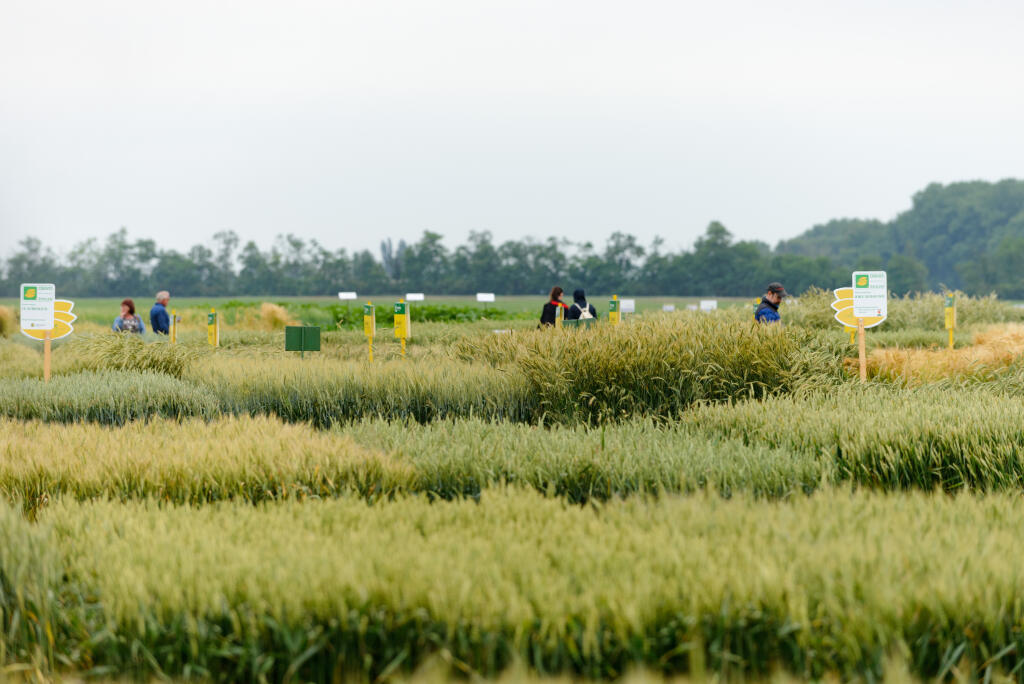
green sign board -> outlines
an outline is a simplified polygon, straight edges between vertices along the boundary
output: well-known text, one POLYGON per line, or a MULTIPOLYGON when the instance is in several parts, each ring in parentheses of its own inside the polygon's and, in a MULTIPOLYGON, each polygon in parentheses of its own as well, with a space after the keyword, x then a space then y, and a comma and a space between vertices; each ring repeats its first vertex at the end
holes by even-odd
POLYGON ((320 351, 320 330, 319 326, 287 326, 285 330, 285 351, 320 351))

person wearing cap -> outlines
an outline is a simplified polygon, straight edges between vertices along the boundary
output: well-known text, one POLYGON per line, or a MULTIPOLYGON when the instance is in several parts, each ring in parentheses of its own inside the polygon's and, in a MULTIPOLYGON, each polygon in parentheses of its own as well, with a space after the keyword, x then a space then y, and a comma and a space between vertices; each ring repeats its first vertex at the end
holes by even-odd
POLYGON ((778 309, 780 303, 788 294, 781 283, 773 282, 767 286, 767 290, 757 307, 754 316, 756 321, 762 323, 780 323, 781 319, 778 309))

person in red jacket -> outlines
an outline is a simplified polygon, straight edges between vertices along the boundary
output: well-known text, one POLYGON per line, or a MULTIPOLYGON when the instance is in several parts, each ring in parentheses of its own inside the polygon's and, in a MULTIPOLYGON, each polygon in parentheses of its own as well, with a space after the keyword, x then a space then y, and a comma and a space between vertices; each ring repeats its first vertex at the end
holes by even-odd
POLYGON ((559 307, 563 308, 563 317, 567 306, 560 300, 564 290, 560 287, 554 286, 549 295, 548 302, 544 305, 540 320, 540 327, 547 326, 554 326, 555 324, 557 313, 559 307))

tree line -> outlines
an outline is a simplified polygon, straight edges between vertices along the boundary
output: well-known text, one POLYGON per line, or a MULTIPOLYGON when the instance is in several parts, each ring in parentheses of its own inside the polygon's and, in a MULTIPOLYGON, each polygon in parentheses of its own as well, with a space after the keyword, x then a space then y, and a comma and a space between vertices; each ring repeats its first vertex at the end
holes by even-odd
POLYGON ((102 240, 89 239, 61 256, 35 238, 24 239, 0 266, 4 291, 15 292, 19 282, 55 282, 59 292, 76 296, 119 296, 167 289, 177 296, 323 295, 345 290, 382 294, 421 291, 437 294, 468 294, 487 291, 502 294, 544 294, 555 284, 568 290, 581 286, 595 293, 621 292, 630 294, 752 296, 761 292, 769 281, 780 280, 797 293, 813 285, 833 287, 849 279, 848 271, 834 266, 828 258, 776 253, 765 243, 735 240, 721 223, 712 222, 690 251, 665 251, 662 239, 645 246, 633 236, 617 231, 601 247, 549 238, 543 241, 527 239, 495 243, 490 232, 473 232, 466 243, 449 250, 440 234, 428 231, 415 243, 383 241, 378 255, 366 250, 329 249, 316 241, 285 234, 265 251, 253 242, 242 244, 236 232, 217 232, 209 244, 196 245, 185 251, 163 249, 148 239, 133 240, 124 228, 102 240))
POLYGON ((1024 180, 1007 179, 997 182, 977 181, 930 185, 914 195, 911 208, 890 221, 843 219, 816 226, 798 237, 779 243, 775 251, 804 256, 826 256, 836 263, 849 265, 860 270, 889 269, 891 281, 894 273, 900 273, 901 284, 913 290, 956 288, 972 294, 996 293, 1005 298, 1024 298, 1024 180))
POLYGON ((1003 297, 1024 298, 1024 181, 1006 180, 997 183, 973 182, 933 185, 914 195, 912 208, 888 222, 854 219, 831 220, 773 248, 761 241, 735 240, 723 224, 712 222, 690 250, 669 251, 660 238, 645 246, 629 233, 615 232, 602 244, 568 242, 557 238, 512 240, 496 243, 489 231, 472 232, 467 242, 450 250, 439 233, 427 231, 414 243, 383 241, 378 253, 327 247, 291 234, 280 236, 268 250, 229 231, 216 233, 208 244, 198 244, 185 251, 162 248, 149 239, 132 239, 123 227, 103 240, 88 239, 62 256, 34 237, 22 240, 11 255, 0 261, 0 284, 5 292, 15 292, 18 283, 28 281, 54 282, 68 296, 120 296, 166 289, 179 296, 322 295, 344 290, 381 294, 421 291, 437 294, 492 292, 503 294, 543 294, 556 284, 570 291, 578 286, 601 294, 754 296, 771 281, 780 281, 796 294, 812 286, 831 288, 848 283, 851 270, 888 270, 890 288, 898 294, 949 287, 975 294, 999 293, 1003 297))

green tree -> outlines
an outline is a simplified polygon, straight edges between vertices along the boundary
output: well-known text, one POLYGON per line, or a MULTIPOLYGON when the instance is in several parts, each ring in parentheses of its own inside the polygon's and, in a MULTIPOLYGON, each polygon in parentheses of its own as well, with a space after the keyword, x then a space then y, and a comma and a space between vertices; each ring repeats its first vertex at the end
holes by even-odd
POLYGON ((888 287, 891 292, 901 295, 913 292, 922 292, 928 290, 928 269, 922 262, 910 256, 895 253, 889 260, 886 266, 888 287))

